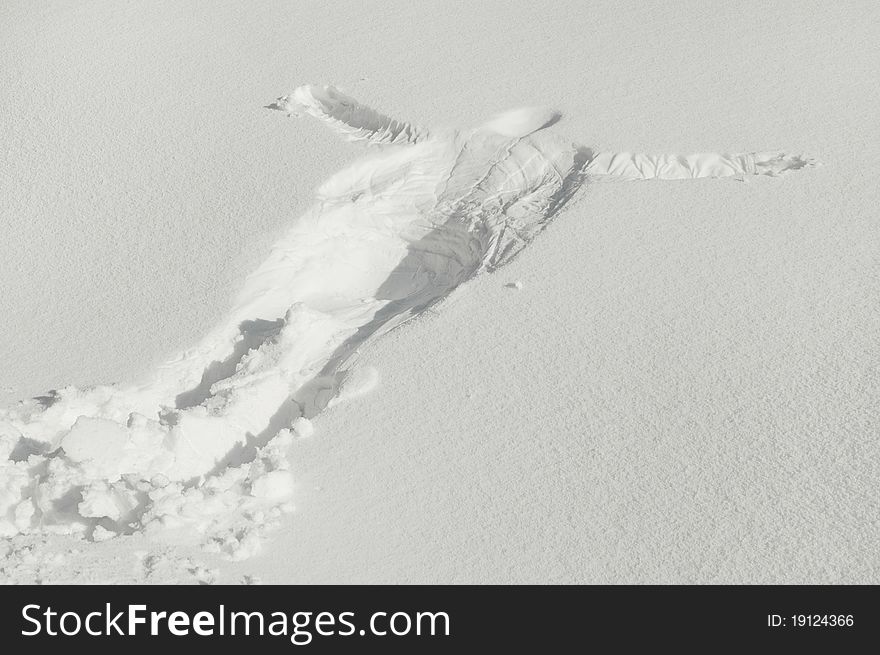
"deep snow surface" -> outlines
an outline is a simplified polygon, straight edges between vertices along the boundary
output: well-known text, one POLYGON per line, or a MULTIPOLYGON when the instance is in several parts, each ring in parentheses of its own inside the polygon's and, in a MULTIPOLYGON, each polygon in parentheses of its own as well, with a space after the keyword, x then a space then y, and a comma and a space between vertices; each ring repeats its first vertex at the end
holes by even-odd
POLYGON ((316 184, 353 157, 327 135, 253 107, 300 79, 335 79, 383 109, 423 125, 472 125, 506 107, 553 103, 566 116, 554 130, 602 150, 689 151, 770 147, 816 154, 827 166, 777 183, 696 182, 593 187, 508 269, 480 278, 435 309, 440 313, 388 335, 363 354, 362 376, 379 388, 316 418, 314 436, 295 440, 291 452, 297 507, 263 555, 235 566, 150 534, 85 545, 56 539, 11 543, 5 573, 10 580, 309 580, 876 581, 877 495, 877 231, 874 219, 877 142, 873 4, 710 7, 700 3, 684 9, 631 7, 492 7, 371 6, 369 11, 325 16, 316 5, 257 9, 213 4, 211 9, 41 9, 41 16, 21 4, 3 7, 4 116, 3 250, 6 348, 2 373, 11 400, 65 385, 131 381, 220 322, 231 296, 292 218, 302 213, 316 184), (121 563, 114 571, 92 565, 109 552, 121 563), (344 47, 330 56, 320 44, 330 36, 344 47), (84 38, 100 20, 103 38, 84 38))

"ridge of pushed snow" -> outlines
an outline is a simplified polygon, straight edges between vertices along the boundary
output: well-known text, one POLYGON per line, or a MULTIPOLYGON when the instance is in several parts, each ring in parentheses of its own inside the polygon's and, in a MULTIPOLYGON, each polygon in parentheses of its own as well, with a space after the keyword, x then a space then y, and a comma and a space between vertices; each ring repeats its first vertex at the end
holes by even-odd
POLYGON ((430 135, 427 130, 407 122, 394 119, 358 101, 332 86, 320 87, 304 84, 289 95, 280 97, 265 107, 293 114, 300 110, 328 124, 352 141, 366 141, 373 144, 412 144, 427 139, 430 135))

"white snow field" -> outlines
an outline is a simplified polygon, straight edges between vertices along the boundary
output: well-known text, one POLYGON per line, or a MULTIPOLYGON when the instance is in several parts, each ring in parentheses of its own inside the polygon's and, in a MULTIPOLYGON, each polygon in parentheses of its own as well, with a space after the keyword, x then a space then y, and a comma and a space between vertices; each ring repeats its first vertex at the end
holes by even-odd
POLYGON ((318 4, 172 3, 142 7, 8 4, 2 8, 2 246, 5 409, 0 409, 0 532, 5 537, 0 576, 6 582, 874 582, 878 577, 877 336, 876 139, 873 4, 748 6, 503 5, 352 3, 331 17, 318 4), (290 120, 261 106, 279 90, 306 79, 333 80, 347 88, 303 85, 266 107, 319 120, 290 120), (700 152, 690 156, 633 154, 622 150, 700 152), (363 145, 337 143, 320 123, 363 145), (656 178, 669 182, 609 184, 656 178))

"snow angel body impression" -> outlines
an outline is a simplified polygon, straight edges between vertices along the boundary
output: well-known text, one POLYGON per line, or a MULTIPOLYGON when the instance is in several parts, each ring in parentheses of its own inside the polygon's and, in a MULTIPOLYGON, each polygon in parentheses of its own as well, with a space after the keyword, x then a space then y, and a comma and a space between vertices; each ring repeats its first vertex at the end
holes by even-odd
POLYGON ((5 493, 0 501, 0 534, 15 534, 51 530, 112 535, 177 520, 226 524, 206 510, 206 497, 212 497, 211 511, 224 513, 261 503, 273 507, 287 500, 292 488, 285 480, 284 449, 279 436, 320 412, 344 393, 355 394, 374 383, 370 376, 351 377, 346 364, 363 344, 425 310, 482 270, 492 270, 506 263, 541 231, 587 179, 643 180, 776 175, 813 164, 810 160, 777 152, 735 154, 655 155, 595 152, 567 141, 548 129, 561 115, 544 107, 510 111, 478 127, 461 130, 428 129, 381 114, 332 87, 303 86, 269 105, 270 109, 312 115, 349 139, 373 146, 368 153, 321 185, 314 206, 294 222, 262 265, 248 277, 227 316, 200 343, 165 362, 147 383, 63 390, 0 412, 0 443, 5 454, 0 470, 5 493), (219 487, 233 500, 225 504, 201 489, 219 487), (61 502, 76 495, 78 502, 61 502))

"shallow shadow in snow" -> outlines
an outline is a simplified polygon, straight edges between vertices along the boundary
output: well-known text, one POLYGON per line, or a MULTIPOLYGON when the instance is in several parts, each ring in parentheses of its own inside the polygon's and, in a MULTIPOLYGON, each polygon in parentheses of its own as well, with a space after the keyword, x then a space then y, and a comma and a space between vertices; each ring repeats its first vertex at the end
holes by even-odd
POLYGON ((60 393, 56 390, 51 390, 42 395, 33 397, 32 400, 36 401, 43 409, 47 409, 51 407, 60 399, 60 393))
POLYGON ((200 382, 195 388, 177 395, 175 399, 175 407, 179 410, 197 406, 201 404, 210 397, 212 385, 235 374, 237 368, 242 359, 253 349, 259 348, 263 343, 276 336, 283 326, 283 317, 272 321, 261 319, 243 321, 239 326, 241 338, 237 341, 232 353, 225 360, 212 362, 204 371, 200 382))
POLYGON ((16 444, 9 456, 9 460, 16 462, 26 462, 31 455, 45 455, 49 452, 50 448, 49 444, 25 437, 21 437, 16 444))

